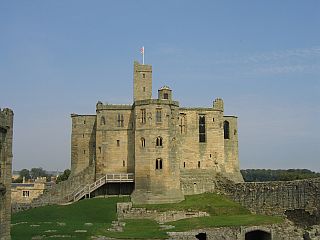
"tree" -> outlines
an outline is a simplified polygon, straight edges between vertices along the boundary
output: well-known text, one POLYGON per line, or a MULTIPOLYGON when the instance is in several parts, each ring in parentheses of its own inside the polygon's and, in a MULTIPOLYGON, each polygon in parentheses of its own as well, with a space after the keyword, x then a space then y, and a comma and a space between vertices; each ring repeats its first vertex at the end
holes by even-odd
POLYGON ((41 168, 33 168, 30 170, 30 174, 32 179, 36 179, 38 177, 47 177, 48 173, 47 175, 46 171, 41 168))
POLYGON ((57 178, 56 183, 60 183, 59 182, 67 180, 69 178, 71 171, 70 169, 65 169, 67 170, 64 170, 63 174, 59 175, 57 178))
POLYGON ((30 172, 28 169, 22 169, 19 173, 19 175, 22 179, 23 177, 27 180, 31 179, 30 172))

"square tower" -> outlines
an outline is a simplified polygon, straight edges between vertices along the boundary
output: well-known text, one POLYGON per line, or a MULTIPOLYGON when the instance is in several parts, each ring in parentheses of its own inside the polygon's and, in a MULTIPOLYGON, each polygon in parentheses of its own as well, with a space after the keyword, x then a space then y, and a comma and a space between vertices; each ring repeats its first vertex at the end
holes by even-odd
POLYGON ((138 63, 140 62, 135 61, 134 64, 134 102, 136 101, 150 99, 152 98, 152 66, 150 65, 143 65, 138 63))

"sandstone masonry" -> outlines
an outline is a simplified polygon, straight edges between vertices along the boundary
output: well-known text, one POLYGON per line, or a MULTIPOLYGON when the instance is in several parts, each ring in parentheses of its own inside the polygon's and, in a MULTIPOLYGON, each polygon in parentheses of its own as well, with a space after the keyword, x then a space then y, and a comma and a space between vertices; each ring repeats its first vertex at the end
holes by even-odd
MULTIPOLYGON (((92 165, 95 170, 93 178, 97 179, 105 174, 124 173, 134 173, 134 183, 132 197, 133 202, 142 203, 176 202, 182 200, 186 194, 195 194, 213 190, 214 182, 217 174, 221 174, 232 181, 239 182, 243 181, 239 168, 238 149, 238 140, 237 117, 233 116, 224 116, 223 100, 218 97, 209 108, 197 107, 188 108, 179 106, 179 102, 173 100, 172 90, 166 86, 159 89, 157 98, 152 100, 152 66, 135 63, 133 76, 134 86, 134 101, 132 105, 120 105, 97 103, 95 115, 86 115, 72 114, 71 167, 71 176, 79 174, 92 165)), ((125 192, 130 192, 130 186, 126 187, 125 192)))
POLYGON ((0 108, 0 240, 6 240, 10 239, 11 210, 11 186, 12 164, 12 148, 13 126, 13 111, 6 108, 2 110, 0 108))

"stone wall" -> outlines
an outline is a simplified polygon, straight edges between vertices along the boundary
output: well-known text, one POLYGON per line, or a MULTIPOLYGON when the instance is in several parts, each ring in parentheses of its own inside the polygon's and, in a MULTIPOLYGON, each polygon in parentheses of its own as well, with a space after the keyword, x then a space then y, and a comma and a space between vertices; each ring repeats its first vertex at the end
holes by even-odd
POLYGON ((304 209, 308 211, 314 211, 320 208, 319 198, 320 200, 320 177, 315 179, 313 179, 290 181, 268 182, 242 183, 235 184, 227 181, 222 181, 217 183, 217 189, 221 190, 231 197, 234 201, 238 202, 245 207, 256 213, 276 214, 283 215, 286 210, 300 209, 304 209))
POLYGON ((13 111, 6 108, 2 110, 0 108, 0 240, 6 240, 10 239, 11 210, 11 187, 12 165, 12 159, 13 157, 12 152, 13 130, 13 111))
POLYGON ((289 221, 285 221, 284 223, 278 224, 258 226, 234 227, 225 227, 213 228, 199 229, 186 232, 168 232, 171 240, 194 240, 199 239, 200 234, 206 237, 202 239, 211 240, 220 240, 224 239, 229 240, 246 240, 246 234, 249 235, 253 233, 262 235, 252 238, 247 238, 247 239, 288 240, 319 240, 320 238, 319 231, 320 233, 320 226, 318 225, 312 227, 307 229, 302 228, 295 226, 289 221))
POLYGON ((177 221, 183 219, 209 216, 209 214, 205 212, 197 211, 177 211, 173 210, 171 211, 159 212, 156 210, 148 210, 145 208, 140 208, 132 207, 132 202, 127 202, 129 203, 117 203, 117 213, 118 219, 151 219, 156 221, 160 223, 160 224, 168 222, 177 221))

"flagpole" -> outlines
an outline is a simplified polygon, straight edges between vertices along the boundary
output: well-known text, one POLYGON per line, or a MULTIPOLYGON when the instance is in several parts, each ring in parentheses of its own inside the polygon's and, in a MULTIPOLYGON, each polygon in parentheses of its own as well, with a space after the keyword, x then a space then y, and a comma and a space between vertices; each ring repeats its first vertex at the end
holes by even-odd
POLYGON ((143 66, 144 64, 144 45, 142 48, 143 50, 142 55, 143 59, 142 63, 143 61, 143 66))

